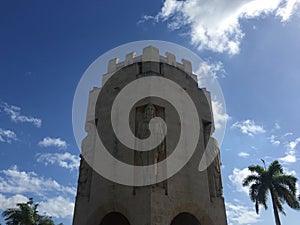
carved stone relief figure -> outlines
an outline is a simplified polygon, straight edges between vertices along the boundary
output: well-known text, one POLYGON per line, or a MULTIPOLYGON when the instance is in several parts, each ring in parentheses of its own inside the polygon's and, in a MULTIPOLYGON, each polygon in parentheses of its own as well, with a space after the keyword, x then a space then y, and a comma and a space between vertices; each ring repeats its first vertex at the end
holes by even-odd
MULTIPOLYGON (((154 149, 150 151, 146 152, 137 151, 135 154, 135 164, 140 166, 145 165, 149 165, 156 164, 162 160, 166 157, 166 146, 164 138, 165 134, 164 126, 160 123, 162 122, 158 122, 154 124, 154 129, 152 134, 150 135, 153 135, 155 139, 159 140, 163 140, 159 146, 158 146, 154 149)), ((143 118, 138 121, 137 131, 136 134, 138 138, 143 139, 150 137, 149 123, 151 119, 159 115, 156 108, 153 104, 149 103, 144 109, 143 114, 143 118)), ((162 172, 167 172, 165 171, 158 171, 158 167, 154 167, 154 169, 153 173, 158 177, 158 174, 162 172)))
POLYGON ((222 197, 223 195, 223 189, 221 175, 220 160, 220 156, 219 153, 213 162, 208 169, 208 177, 210 192, 210 196, 213 197, 222 197))
POLYGON ((221 197, 223 195, 223 191, 221 175, 221 166, 220 159, 220 155, 219 153, 215 160, 214 171, 215 185, 216 191, 216 195, 217 197, 221 197))

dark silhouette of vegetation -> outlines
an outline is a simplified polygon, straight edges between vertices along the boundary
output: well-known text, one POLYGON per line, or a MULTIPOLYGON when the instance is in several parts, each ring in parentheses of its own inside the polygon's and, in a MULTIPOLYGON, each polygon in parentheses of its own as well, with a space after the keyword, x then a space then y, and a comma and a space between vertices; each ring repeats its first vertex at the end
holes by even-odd
MULTIPOLYGON (((34 201, 31 197, 27 203, 19 203, 17 204, 17 208, 10 208, 6 210, 2 213, 2 215, 5 219, 6 225, 55 225, 51 217, 44 215, 39 215, 38 212, 37 207, 38 209, 38 204, 33 202, 34 201)), ((61 222, 59 225, 63 225, 61 222)))
POLYGON ((250 186, 249 191, 250 198, 255 204, 256 213, 259 214, 259 206, 262 205, 266 209, 268 208, 267 203, 267 199, 270 193, 274 213, 275 221, 276 225, 281 225, 279 214, 280 211, 285 216, 285 212, 283 208, 283 204, 287 202, 287 205, 293 209, 300 210, 300 195, 297 199, 296 192, 296 186, 297 178, 291 175, 288 175, 283 172, 283 169, 279 162, 276 160, 270 164, 267 169, 265 163, 262 159, 264 167, 258 165, 254 166, 254 165, 247 167, 253 173, 245 178, 243 182, 243 186, 250 186))

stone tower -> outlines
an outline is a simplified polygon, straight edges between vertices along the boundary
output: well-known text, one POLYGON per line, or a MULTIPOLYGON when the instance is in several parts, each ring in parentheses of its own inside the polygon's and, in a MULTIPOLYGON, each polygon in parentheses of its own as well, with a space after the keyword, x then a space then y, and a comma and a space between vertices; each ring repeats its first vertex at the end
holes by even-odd
MULTIPOLYGON (((219 153, 207 169, 199 172, 199 164, 210 138, 213 148, 218 151, 218 144, 211 136, 214 126, 211 106, 210 93, 204 88, 198 88, 196 75, 192 74, 192 65, 188 60, 182 59, 182 63, 177 62, 175 56, 168 52, 165 56, 161 56, 157 48, 150 46, 143 49, 143 54, 136 57, 134 53, 127 54, 124 62, 118 62, 118 59, 111 59, 108 65, 108 73, 103 76, 102 84, 105 95, 99 100, 100 87, 90 91, 85 130, 88 136, 83 140, 82 151, 75 208, 73 221, 73 225, 227 225, 222 187, 219 153), (161 182, 145 186, 131 186, 119 184, 111 181, 100 175, 91 167, 91 163, 87 163, 86 158, 93 159, 96 149, 96 137, 99 136, 105 143, 106 147, 111 155, 121 161, 133 165, 142 166, 157 163, 167 158, 172 152, 178 141, 180 134, 180 119, 174 108, 170 103, 155 97, 148 97, 138 101, 130 112, 129 121, 130 127, 135 136, 142 139, 149 137, 148 123, 151 118, 160 117, 165 121, 168 131, 168 135, 156 148, 146 152, 141 152, 127 149, 116 137, 110 123, 106 123, 110 120, 111 104, 118 93, 127 83, 146 76, 158 76, 170 78, 184 88, 198 107, 198 112, 200 128, 199 142, 190 160, 176 174, 161 182), (110 79, 113 75, 115 79, 110 79)), ((160 173, 168 173, 166 168, 162 168, 160 173)))

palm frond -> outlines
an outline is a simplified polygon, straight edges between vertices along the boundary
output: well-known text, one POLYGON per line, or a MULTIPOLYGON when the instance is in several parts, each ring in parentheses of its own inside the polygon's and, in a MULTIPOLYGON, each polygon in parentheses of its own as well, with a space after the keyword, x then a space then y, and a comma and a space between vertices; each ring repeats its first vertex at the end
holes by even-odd
POLYGON ((257 181, 259 181, 259 176, 254 174, 250 174, 252 175, 247 176, 243 181, 242 185, 245 186, 247 186, 251 183, 257 181))
POLYGON ((286 214, 283 208, 283 204, 281 200, 279 199, 281 199, 276 192, 275 190, 274 195, 274 202, 275 206, 278 210, 280 212, 284 215, 286 215, 286 214))
POLYGON ((260 175, 261 174, 266 170, 264 168, 258 165, 254 166, 254 165, 250 166, 248 168, 251 172, 255 172, 259 174, 260 175))
POLYGON ((259 214, 259 202, 257 200, 255 203, 255 209, 257 214, 259 214))
POLYGON ((269 187, 265 184, 261 184, 258 189, 257 200, 258 198, 259 203, 263 205, 266 211, 268 209, 267 202, 269 191, 269 187))
POLYGON ((251 201, 256 202, 258 193, 258 191, 260 183, 255 183, 251 185, 249 189, 249 193, 251 201))
POLYGON ((295 196, 296 194, 296 186, 297 178, 291 175, 288 175, 284 174, 282 175, 278 175, 273 177, 273 184, 275 188, 278 185, 283 185, 287 187, 295 196))
POLYGON ((26 203, 19 203, 17 204, 17 208, 10 208, 2 212, 2 215, 7 225, 54 225, 54 222, 53 222, 51 217, 39 215, 37 210, 38 204, 34 204, 33 199, 28 199, 30 200, 26 203))
POLYGON ((282 201, 287 203, 292 209, 300 210, 300 202, 298 200, 296 195, 290 190, 285 187, 285 186, 280 185, 276 187, 278 195, 282 200, 282 201))
POLYGON ((268 170, 269 174, 272 176, 275 174, 283 174, 283 169, 281 165, 278 161, 279 160, 276 160, 274 161, 269 165, 268 170))
POLYGON ((300 210, 300 195, 296 197, 297 190, 296 189, 297 178, 291 175, 285 174, 282 167, 279 162, 276 160, 270 164, 268 168, 264 168, 258 165, 252 165, 247 168, 252 172, 252 173, 243 180, 243 186, 249 186, 249 195, 252 202, 254 202, 255 206, 256 213, 259 213, 259 208, 261 204, 266 210, 268 207, 267 202, 268 196, 271 192, 272 202, 274 209, 275 218, 277 218, 278 212, 279 212, 285 215, 283 204, 286 203, 293 209, 300 210))

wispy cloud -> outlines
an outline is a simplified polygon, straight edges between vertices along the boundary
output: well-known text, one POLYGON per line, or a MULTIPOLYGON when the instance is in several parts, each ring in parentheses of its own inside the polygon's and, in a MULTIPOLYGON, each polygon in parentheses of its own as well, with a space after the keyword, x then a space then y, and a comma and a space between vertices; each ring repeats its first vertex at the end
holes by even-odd
POLYGON ((292 132, 289 132, 285 133, 285 134, 281 136, 281 138, 285 138, 285 137, 293 135, 293 133, 292 132))
POLYGON ((281 127, 280 126, 279 122, 275 122, 274 129, 276 130, 280 130, 281 127))
POLYGON ((56 181, 50 178, 45 178, 38 175, 37 173, 33 172, 20 171, 16 165, 11 168, 6 170, 0 170, 0 210, 4 210, 8 208, 16 207, 16 203, 26 203, 28 199, 27 195, 31 197, 36 196, 42 200, 38 201, 39 205, 39 212, 43 214, 45 213, 50 216, 54 217, 59 218, 71 217, 73 213, 74 207, 73 201, 69 199, 71 195, 73 199, 77 190, 74 187, 64 186, 60 184, 56 181))
POLYGON ((71 187, 66 187, 60 184, 56 181, 52 179, 48 178, 48 179, 39 176, 34 172, 27 172, 18 170, 17 166, 13 166, 12 168, 5 170, 0 171, 1 176, 0 179, 0 193, 11 193, 15 194, 32 193, 38 196, 41 196, 52 191, 71 194, 75 196, 75 188, 71 187))
POLYGON ((0 210, 6 210, 8 208, 15 208, 17 203, 24 203, 28 202, 29 199, 26 196, 19 194, 14 195, 10 197, 6 197, 6 196, 0 193, 0 210))
MULTIPOLYGON (((200 65, 194 72, 194 73, 198 75, 197 77, 199 86, 202 87, 209 87, 211 83, 215 81, 216 78, 221 77, 219 76, 224 77, 226 72, 225 71, 221 62, 217 62, 203 61, 200 65)), ((214 116, 214 124, 216 129, 225 129, 226 124, 227 120, 231 117, 226 113, 226 108, 225 103, 220 100, 222 99, 217 99, 217 95, 213 95, 219 91, 217 90, 208 90, 211 92, 213 116, 214 116)))
POLYGON ((239 152, 238 155, 239 156, 243 158, 246 158, 250 156, 250 154, 246 152, 239 152))
POLYGON ((15 122, 19 122, 26 123, 24 122, 31 123, 37 127, 41 127, 42 121, 41 119, 30 116, 26 116, 21 114, 21 108, 13 105, 9 105, 9 104, 0 100, 0 109, 2 109, 6 114, 10 116, 11 120, 15 122))
POLYGON ((298 138, 286 144, 286 149, 285 156, 278 159, 281 161, 286 164, 294 163, 297 162, 296 152, 296 148, 297 146, 300 142, 300 137, 298 137, 298 138))
POLYGON ((276 15, 280 16, 282 19, 282 21, 287 21, 295 12, 295 11, 299 6, 299 0, 285 0, 284 3, 284 7, 278 8, 276 15))
POLYGON ((250 119, 243 121, 239 121, 235 122, 232 126, 232 128, 237 128, 241 130, 242 132, 242 133, 246 134, 250 136, 253 136, 257 134, 264 133, 266 132, 263 126, 262 125, 258 125, 252 120, 248 120, 250 119))
POLYGON ((270 135, 272 136, 268 137, 268 139, 272 145, 277 146, 281 145, 280 144, 280 142, 275 135, 270 135))
POLYGON ((147 15, 143 15, 139 21, 138 20, 137 25, 141 24, 147 21, 152 21, 153 23, 158 22, 158 18, 155 16, 147 15))
POLYGON ((39 212, 43 214, 45 213, 46 215, 58 218, 61 218, 72 217, 74 209, 74 202, 67 198, 61 196, 57 196, 59 197, 49 198, 45 201, 43 201, 39 202, 39 212))
POLYGON ((236 189, 237 191, 246 193, 248 196, 248 187, 243 187, 242 182, 243 184, 243 181, 247 176, 251 174, 251 171, 247 168, 242 169, 234 168, 232 174, 228 177, 231 182, 236 189))
POLYGON ((78 168, 79 166, 80 161, 78 156, 70 154, 69 152, 64 152, 66 153, 46 153, 38 154, 37 156, 37 160, 38 162, 42 162, 46 165, 50 164, 55 165, 57 165, 63 168, 65 168, 71 170, 71 171, 78 168))
POLYGON ((227 121, 230 117, 229 116, 225 111, 225 107, 221 102, 214 100, 212 100, 212 108, 214 117, 214 121, 215 127, 216 129, 220 129, 221 127, 225 127, 227 121))
POLYGON ((66 141, 62 140, 61 138, 57 138, 45 137, 46 138, 42 138, 44 139, 38 143, 39 146, 44 147, 55 147, 64 149, 67 148, 67 144, 66 141))
POLYGON ((256 150, 257 150, 259 149, 255 146, 251 146, 251 149, 256 150))
POLYGON ((293 152, 290 152, 288 153, 283 157, 280 158, 280 162, 281 160, 282 162, 287 164, 294 163, 297 161, 296 157, 293 152))
POLYGON ((255 209, 239 204, 235 204, 227 202, 225 203, 226 207, 226 212, 229 222, 229 224, 252 224, 260 221, 260 216, 253 210, 255 209))
MULTIPOLYGON (((197 75, 198 73, 198 82, 200 85, 204 83, 206 83, 202 81, 216 79, 220 76, 224 78, 226 73, 223 67, 223 63, 219 61, 215 62, 205 61, 203 61, 195 72, 197 75)), ((204 84, 203 86, 205 86, 204 84)))
POLYGON ((189 29, 190 42, 200 50, 205 49, 209 49, 218 52, 226 52, 232 55, 239 53, 240 44, 245 34, 243 32, 240 25, 240 22, 247 19, 258 18, 265 15, 272 15, 281 18, 282 23, 288 21, 295 12, 300 0, 259 0, 245 1, 247 0, 236 1, 218 0, 220 1, 202 0, 189 0, 185 1, 169 0, 165 0, 164 4, 159 13, 155 16, 144 16, 142 20, 143 21, 149 20, 158 22, 160 21, 168 23, 168 27, 173 30, 182 28, 189 29))
POLYGON ((1 128, 0 129, 0 142, 12 143, 10 142, 13 140, 17 140, 17 136, 13 131, 9 130, 5 130, 1 128))
MULTIPOLYGON (((58 196, 54 197, 47 197, 46 200, 36 202, 39 204, 38 209, 40 214, 46 215, 57 218, 69 218, 73 216, 74 206, 74 202, 68 198, 61 196, 58 196)), ((19 194, 12 195, 11 197, 6 196, 0 193, 0 210, 5 210, 9 208, 16 208, 16 204, 19 203, 25 203, 29 201, 29 198, 23 195, 19 194)))
POLYGON ((288 149, 293 150, 295 150, 296 146, 300 143, 300 137, 299 137, 293 141, 289 142, 287 145, 288 149))

